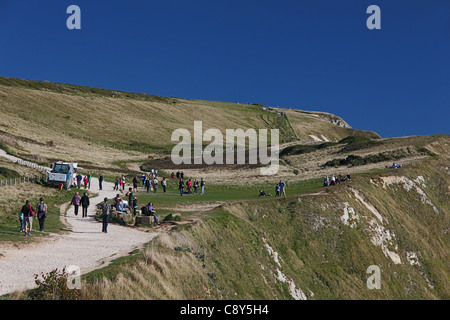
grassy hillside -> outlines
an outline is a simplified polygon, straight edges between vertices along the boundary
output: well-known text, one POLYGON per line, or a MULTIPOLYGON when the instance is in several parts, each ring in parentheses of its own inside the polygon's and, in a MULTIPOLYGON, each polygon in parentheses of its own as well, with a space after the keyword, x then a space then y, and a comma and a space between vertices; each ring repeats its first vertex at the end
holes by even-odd
MULTIPOLYGON (((279 174, 261 177, 258 166, 214 166, 182 167, 185 177, 195 179, 205 178, 207 182, 206 194, 179 196, 175 182, 169 182, 168 193, 147 194, 142 188, 136 194, 140 206, 151 200, 162 218, 170 213, 180 214, 182 221, 173 221, 162 226, 172 231, 160 235, 145 247, 115 261, 109 266, 83 276, 82 295, 88 299, 448 299, 450 295, 448 263, 450 257, 449 236, 450 135, 381 139, 375 132, 354 130, 340 117, 326 113, 263 107, 259 105, 167 98, 144 94, 116 91, 113 99, 110 90, 0 77, 0 147, 18 156, 45 163, 57 159, 72 160, 95 174, 102 172, 107 179, 125 173, 128 181, 141 170, 159 169, 160 177, 181 168, 171 167, 167 154, 173 145, 169 137, 176 128, 192 129, 194 120, 203 120, 203 129, 253 128, 280 129, 283 142, 279 174), (368 290, 366 269, 373 264, 381 269, 381 289, 368 290), (287 198, 257 197, 259 188, 271 193, 280 178, 287 182, 287 198), (321 187, 323 176, 351 174, 353 179, 337 186, 321 187), (388 169, 394 161, 404 165, 400 170, 388 169)), ((34 200, 43 194, 51 203, 53 231, 60 229, 57 205, 67 200, 71 194, 42 186, 25 185, 0 191, 0 233, 10 238, 17 223, 17 208, 26 197, 34 200)), ((1 176, 22 174, 29 170, 0 159, 1 176)))
POLYGON ((449 275, 447 262, 449 257, 448 213, 449 203, 447 188, 450 181, 447 172, 449 164, 433 158, 426 163, 427 167, 416 165, 396 171, 390 170, 356 176, 352 181, 339 186, 327 188, 328 194, 293 196, 283 199, 268 198, 227 204, 203 214, 201 221, 195 224, 180 226, 169 234, 160 236, 141 253, 134 252, 129 258, 91 274, 84 278, 83 291, 87 298, 102 299, 448 299, 450 295, 448 283, 449 275), (381 269, 381 289, 368 290, 366 282, 370 275, 365 272, 373 264, 381 269))
MULTIPOLYGON (((107 166, 119 160, 130 159, 139 159, 150 154, 167 153, 175 143, 170 140, 173 129, 184 128, 192 132, 194 120, 203 120, 203 131, 209 128, 216 128, 220 130, 241 128, 268 129, 279 129, 282 141, 286 142, 292 137, 308 141, 314 141, 313 135, 320 137, 324 135, 333 140, 339 140, 360 131, 336 125, 333 119, 338 117, 321 113, 305 112, 271 108, 266 108, 264 112, 260 105, 254 105, 160 97, 139 93, 133 93, 38 81, 25 80, 0 77, 0 103, 2 116, 0 122, 0 141, 13 152, 20 156, 44 162, 60 159, 76 161, 81 159, 86 166, 107 166), (116 97, 111 97, 113 91, 116 97)), ((379 137, 375 133, 370 133, 370 137, 379 137)))

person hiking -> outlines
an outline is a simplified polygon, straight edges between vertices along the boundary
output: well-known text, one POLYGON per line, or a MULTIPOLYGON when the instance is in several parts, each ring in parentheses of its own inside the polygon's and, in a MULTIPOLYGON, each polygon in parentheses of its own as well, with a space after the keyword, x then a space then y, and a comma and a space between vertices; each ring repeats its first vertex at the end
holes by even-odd
POLYGON ((149 177, 146 177, 145 184, 145 186, 146 188, 148 194, 150 189, 151 183, 149 177))
POLYGON ((123 192, 124 190, 126 185, 125 176, 123 175, 122 174, 121 183, 122 181, 121 186, 123 192))
POLYGON ((180 178, 180 173, 181 172, 177 171, 176 176, 177 180, 181 179, 180 178))
POLYGON ((280 180, 279 184, 280 188, 280 196, 284 195, 285 198, 286 196, 286 191, 285 193, 286 183, 284 181, 280 180))
POLYGON ((75 206, 74 207, 74 214, 77 215, 78 215, 78 209, 80 205, 81 201, 81 198, 78 192, 77 191, 71 201, 71 205, 75 206))
POLYGON ((102 190, 103 179, 103 175, 101 174, 100 173, 99 180, 99 190, 102 190))
POLYGON ((83 179, 81 174, 79 173, 76 177, 77 185, 78 189, 81 189, 81 183, 82 179, 83 179))
POLYGON ((275 188, 275 197, 280 196, 280 188, 279 183, 278 183, 275 188))
POLYGON ((45 220, 47 216, 47 206, 44 202, 43 198, 41 197, 39 202, 36 207, 37 211, 37 216, 39 223, 41 233, 42 232, 44 231, 44 226, 45 220))
POLYGON ((88 177, 89 176, 85 175, 83 180, 84 184, 84 189, 87 189, 88 181, 88 177))
POLYGON ((133 183, 133 191, 137 192, 138 190, 138 183, 137 176, 135 176, 132 181, 133 183))
POLYGON ((205 194, 204 193, 204 191, 206 183, 204 179, 202 177, 200 183, 201 191, 201 195, 205 194))
POLYGON ((115 179, 114 186, 113 190, 118 191, 119 181, 119 177, 116 177, 115 179))
POLYGON ((158 184, 159 183, 156 177, 153 179, 153 185, 154 193, 155 193, 157 192, 158 184))
POLYGON ((161 180, 161 184, 163 189, 164 194, 166 192, 167 184, 166 178, 164 177, 162 181, 161 180))
POLYGON ((27 235, 31 236, 32 226, 32 220, 35 213, 35 212, 30 203, 29 200, 26 200, 26 202, 24 206, 22 208, 22 212, 24 216, 24 226, 25 238, 27 235))
POLYGON ((121 178, 119 181, 119 188, 121 192, 123 189, 123 181, 121 178))
POLYGON ((197 180, 195 179, 193 183, 194 193, 197 194, 198 194, 198 188, 199 184, 197 180))
POLYGON ((175 176, 173 171, 171 174, 171 180, 173 181, 175 176))
POLYGON ((102 232, 107 233, 107 231, 108 223, 111 211, 111 205, 112 204, 108 203, 108 200, 105 196, 104 201, 101 205, 102 215, 103 222, 102 220, 102 232))
POLYGON ((133 206, 132 205, 134 197, 134 193, 132 188, 130 186, 128 193, 127 191, 126 196, 128 196, 128 202, 129 206, 133 206))
POLYGON ((180 178, 183 179, 184 179, 184 173, 182 170, 180 173, 180 178))
POLYGON ((89 189, 90 189, 91 183, 92 174, 89 172, 87 176, 88 180, 87 182, 88 188, 89 189))
POLYGON ((184 192, 184 183, 182 178, 180 178, 179 183, 179 187, 180 195, 182 196, 184 192))
POLYGON ((82 218, 87 217, 87 211, 90 204, 90 200, 86 192, 85 191, 83 195, 80 200, 80 201, 82 208, 82 218))

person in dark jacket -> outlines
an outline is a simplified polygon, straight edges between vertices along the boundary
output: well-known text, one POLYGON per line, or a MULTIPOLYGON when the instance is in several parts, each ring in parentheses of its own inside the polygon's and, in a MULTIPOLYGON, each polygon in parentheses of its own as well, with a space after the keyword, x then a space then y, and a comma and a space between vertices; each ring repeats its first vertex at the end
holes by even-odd
POLYGON ((147 192, 148 194, 150 189, 151 183, 151 182, 149 178, 147 177, 145 181, 144 182, 147 192))
POLYGON ((44 226, 45 220, 47 216, 47 206, 44 202, 43 198, 40 198, 40 202, 38 203, 36 207, 37 211, 37 216, 39 221, 40 231, 43 232, 44 230, 44 226))
POLYGON ((27 235, 31 236, 32 226, 32 221, 34 213, 35 212, 30 203, 29 200, 26 200, 26 202, 24 206, 22 208, 22 212, 24 216, 24 222, 25 230, 24 228, 25 234, 25 238, 27 235))
POLYGON ((184 192, 184 182, 182 178, 180 178, 179 183, 179 187, 180 195, 182 196, 184 192))
POLYGON ((87 210, 90 204, 90 202, 89 197, 88 197, 86 192, 84 192, 83 196, 81 198, 80 203, 81 201, 82 211, 82 218, 87 217, 87 210))
POLYGON ((103 175, 101 174, 100 173, 99 180, 99 190, 102 190, 103 179, 103 175))
POLYGON ((104 201, 101 205, 102 215, 103 220, 102 225, 102 232, 107 233, 107 229, 110 215, 111 211, 111 204, 109 203, 107 198, 105 196, 104 201))

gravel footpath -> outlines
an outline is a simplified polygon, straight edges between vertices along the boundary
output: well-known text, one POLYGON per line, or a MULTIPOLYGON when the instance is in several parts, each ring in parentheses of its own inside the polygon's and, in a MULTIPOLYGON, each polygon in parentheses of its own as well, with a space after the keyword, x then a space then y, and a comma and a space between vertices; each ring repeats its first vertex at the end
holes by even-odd
MULTIPOLYGON (((91 204, 88 209, 88 217, 82 219, 80 206, 78 216, 74 216, 74 208, 70 205, 65 218, 71 231, 66 234, 53 234, 48 237, 40 238, 39 243, 22 244, 18 246, 0 244, 0 270, 0 295, 6 294, 19 290, 35 288, 34 275, 49 272, 56 268, 61 269, 72 265, 80 267, 82 274, 97 268, 103 264, 102 260, 121 253, 129 252, 156 237, 159 232, 144 232, 130 227, 108 224, 108 233, 102 233, 102 224, 94 219, 96 209, 95 205, 100 202, 106 197, 112 199, 118 192, 113 190, 113 183, 103 182, 103 190, 98 190, 98 179, 92 178, 91 191, 98 193, 98 197, 89 199, 91 204)), ((33 219, 33 229, 38 229, 38 221, 33 219)))

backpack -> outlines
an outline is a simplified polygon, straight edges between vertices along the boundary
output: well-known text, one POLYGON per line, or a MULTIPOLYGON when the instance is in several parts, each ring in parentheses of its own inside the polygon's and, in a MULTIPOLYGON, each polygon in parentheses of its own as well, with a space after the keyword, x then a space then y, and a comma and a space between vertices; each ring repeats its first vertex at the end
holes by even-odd
POLYGON ((148 213, 148 208, 147 206, 143 206, 141 209, 141 211, 144 216, 148 216, 149 212, 148 213))
POLYGON ((45 213, 45 207, 44 203, 40 203, 37 208, 38 213, 45 213))
POLYGON ((45 207, 44 203, 40 203, 37 208, 38 218, 41 218, 46 217, 45 207))

